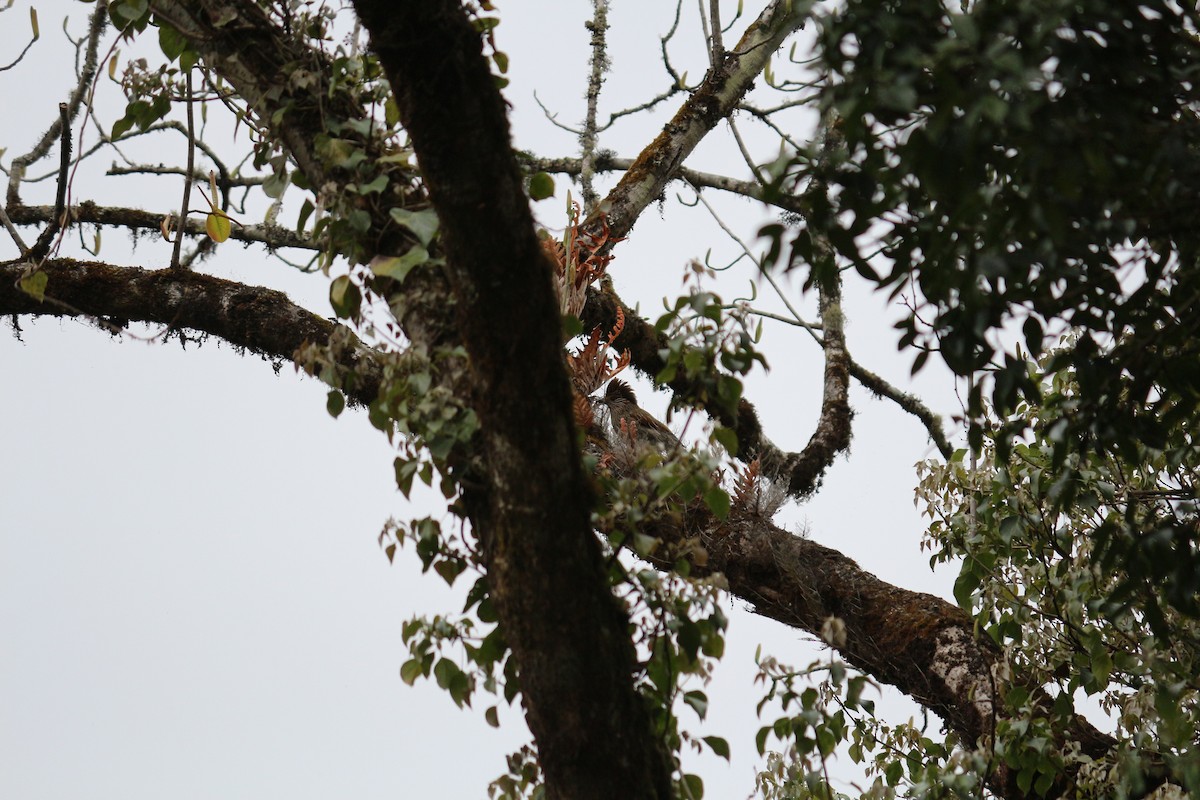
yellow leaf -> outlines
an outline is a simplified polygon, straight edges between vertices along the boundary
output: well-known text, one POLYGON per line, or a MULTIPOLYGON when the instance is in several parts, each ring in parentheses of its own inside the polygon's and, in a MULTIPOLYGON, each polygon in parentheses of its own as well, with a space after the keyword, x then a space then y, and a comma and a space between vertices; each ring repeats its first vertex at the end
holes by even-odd
POLYGON ((34 41, 40 38, 38 20, 36 8, 30 7, 30 19, 33 36, 34 41))
POLYGON ((207 215, 206 220, 206 231, 210 238, 217 243, 221 243, 227 240, 231 233, 231 225, 230 218, 222 212, 217 211, 207 215))
POLYGON ((20 288, 39 302, 44 300, 45 291, 48 281, 48 274, 40 270, 24 276, 20 279, 19 284, 20 288))

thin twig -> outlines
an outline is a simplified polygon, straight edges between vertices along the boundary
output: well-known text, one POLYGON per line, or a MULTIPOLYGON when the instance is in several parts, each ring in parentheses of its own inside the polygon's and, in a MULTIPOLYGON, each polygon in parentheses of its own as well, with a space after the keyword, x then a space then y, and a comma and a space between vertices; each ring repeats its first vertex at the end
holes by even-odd
POLYGON ((180 222, 176 231, 171 262, 171 269, 181 269, 180 260, 183 236, 182 231, 190 205, 190 197, 194 167, 194 114, 192 104, 192 73, 189 68, 185 74, 187 98, 185 103, 188 135, 187 162, 181 210, 179 217, 180 222))
MULTIPOLYGON (((69 111, 68 119, 73 121, 90 87, 97 68, 98 48, 100 37, 108 21, 108 4, 98 4, 92 15, 88 35, 88 46, 83 69, 76 86, 67 101, 69 111)), ((61 120, 56 120, 32 149, 27 153, 12 160, 10 168, 6 202, 10 208, 20 204, 19 187, 28 166, 44 157, 60 134, 61 120)))
POLYGON ((18 56, 10 63, 0 67, 0 72, 6 71, 13 68, 22 61, 35 42, 38 40, 38 36, 34 35, 26 45, 18 56))
MULTIPOLYGON (((90 201, 84 201, 73 206, 71 213, 73 222, 80 224, 93 224, 118 227, 133 230, 160 230, 164 214, 131 208, 100 206, 90 201)), ((232 228, 230 235, 231 240, 266 244, 268 248, 296 248, 308 250, 320 250, 328 245, 325 238, 316 239, 298 234, 293 230, 279 226, 258 224, 232 228)), ((53 206, 17 206, 7 209, 14 225, 28 225, 41 224, 50 220, 53 215, 53 206)), ((185 220, 177 226, 188 236, 206 236, 205 220, 185 220)))
MULTIPOLYGON (((704 0, 698 0, 698 15, 701 23, 702 33, 705 43, 707 49, 712 41, 708 19, 705 10, 704 0)), ((715 68, 715 61, 713 65, 715 68)))
POLYGON ((12 238, 17 245, 23 259, 28 256, 29 250, 10 220, 3 206, 0 206, 0 222, 12 238))
POLYGON ((824 343, 813 332, 817 327, 806 322, 789 300, 782 288, 768 270, 764 266, 761 258, 755 256, 746 242, 734 233, 703 196, 697 187, 693 186, 698 200, 708 211, 714 220, 726 235, 739 246, 742 250, 759 268, 759 273, 770 285, 787 310, 801 326, 810 332, 819 343, 824 343))
POLYGON ((674 85, 681 89, 685 89, 683 77, 674 68, 671 63, 668 50, 668 44, 677 32, 680 20, 683 0, 677 0, 675 15, 673 23, 667 33, 660 37, 660 47, 662 56, 661 63, 672 80, 674 85))
MULTIPOLYGON (((767 193, 759 182, 738 180, 730 177, 680 167, 673 177, 696 186, 718 189, 761 201, 787 211, 802 215, 806 213, 807 207, 802 197, 782 192, 767 193)), ((580 159, 566 158, 549 159, 518 154, 518 158, 532 170, 571 175, 580 175, 581 165, 580 159)), ((598 172, 629 169, 634 163, 633 159, 609 157, 599 154, 596 159, 594 169, 598 172)))
MULTIPOLYGON (((187 173, 183 167, 174 167, 163 165, 142 164, 133 166, 120 166, 114 162, 105 173, 106 176, 125 176, 142 174, 183 176, 187 173)), ((230 188, 261 186, 267 179, 265 175, 251 176, 231 176, 227 181, 230 188)), ((207 179, 207 173, 200 169, 194 169, 192 173, 194 181, 207 179)), ((220 180, 218 175, 218 184, 220 180)))
POLYGON ((765 186, 767 182, 754 161, 738 129, 735 121, 731 115, 726 119, 731 132, 747 166, 758 183, 765 186))

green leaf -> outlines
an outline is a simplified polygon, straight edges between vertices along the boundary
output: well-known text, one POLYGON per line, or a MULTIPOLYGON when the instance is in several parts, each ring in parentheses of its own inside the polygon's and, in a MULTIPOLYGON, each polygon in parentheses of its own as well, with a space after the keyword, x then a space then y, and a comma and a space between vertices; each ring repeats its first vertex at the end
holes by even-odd
POLYGON ((682 796, 690 798, 694 800, 700 800, 704 794, 704 785, 702 780, 699 776, 692 774, 684 774, 681 779, 684 789, 684 793, 682 796))
POLYGON ((423 670, 420 660, 416 659, 410 659, 403 664, 400 670, 400 677, 406 685, 412 686, 417 678, 422 676, 423 670))
POLYGON ((583 324, 579 317, 573 314, 568 313, 561 316, 564 339, 568 340, 572 339, 576 336, 581 335, 583 331, 583 324))
POLYGON ((974 558, 968 556, 964 561, 959 575, 955 582, 953 589, 954 596, 960 607, 969 612, 972 607, 972 596, 974 592, 980 585, 980 579, 976 572, 979 567, 974 558))
POLYGON ((729 761, 731 756, 731 752, 728 742, 723 738, 714 736, 703 737, 703 741, 710 747, 715 754, 729 761))
POLYGON ((170 62, 175 60, 187 50, 187 41, 176 29, 160 20, 158 24, 158 36, 160 49, 170 62))
POLYGON ((395 102, 394 98, 389 94, 384 104, 385 124, 390 128, 395 127, 399 122, 399 111, 398 106, 395 102))
POLYGON ((269 197, 273 199, 278 199, 285 191, 290 181, 288 171, 284 168, 274 172, 265 179, 262 185, 263 192, 269 197))
POLYGON ((341 392, 335 389, 330 391, 327 396, 327 412, 336 419, 345 408, 345 399, 341 392))
POLYGON ((498 711, 496 706, 490 706, 485 712, 485 719, 490 726, 494 728, 499 728, 498 711))
POLYGON ((736 433, 733 429, 717 425, 711 437, 718 443, 731 455, 735 455, 738 451, 738 441, 736 433))
POLYGON ((296 228, 297 234, 303 235, 308 218, 314 211, 315 207, 311 200, 306 198, 303 203, 298 216, 298 220, 296 228))
POLYGON ((711 486, 704 494, 704 501, 712 513, 720 519, 726 519, 730 513, 731 505, 730 495, 718 486, 711 486))
POLYGON ((465 564, 456 559, 441 560, 434 564, 433 569, 449 586, 453 586, 457 577, 465 570, 465 564))
POLYGON ((755 742, 757 751, 760 756, 765 753, 765 749, 766 739, 772 730, 772 726, 763 726, 758 731, 755 738, 755 742))
POLYGON ((390 210, 390 217, 396 222, 417 236, 418 240, 427 248, 439 229, 439 223, 436 213, 433 209, 426 209, 415 212, 404 209, 394 208, 390 210))
POLYGON ((377 276, 391 278, 399 282, 403 282, 407 275, 416 267, 431 260, 425 248, 419 246, 415 246, 403 255, 398 257, 376 257, 370 264, 373 273, 377 276))
POLYGON ((693 708, 699 718, 703 720, 706 716, 708 705, 708 699, 704 692, 693 690, 684 694, 683 699, 684 703, 693 708))
POLYGON ((553 177, 545 172, 539 172, 530 177, 529 188, 529 193, 532 200, 538 201, 552 197, 555 193, 555 185, 553 177))
POLYGON ((109 137, 114 140, 118 139, 132 128, 134 124, 134 119, 127 114, 116 121, 113 126, 109 137))
POLYGON ((26 275, 22 276, 19 281, 19 285, 20 289, 34 298, 40 303, 44 300, 45 293, 45 289, 48 283, 48 276, 46 272, 38 270, 26 275))
POLYGON ((449 659, 443 658, 436 663, 433 670, 433 674, 439 687, 443 689, 449 689, 456 675, 461 674, 461 669, 449 659))
POLYGON ((379 175, 369 183, 358 186, 358 194, 365 195, 372 193, 381 193, 388 187, 388 177, 385 175, 379 175))
POLYGON ((351 280, 348 276, 340 276, 331 283, 330 294, 330 302, 338 317, 345 319, 357 317, 361 304, 361 291, 351 280))

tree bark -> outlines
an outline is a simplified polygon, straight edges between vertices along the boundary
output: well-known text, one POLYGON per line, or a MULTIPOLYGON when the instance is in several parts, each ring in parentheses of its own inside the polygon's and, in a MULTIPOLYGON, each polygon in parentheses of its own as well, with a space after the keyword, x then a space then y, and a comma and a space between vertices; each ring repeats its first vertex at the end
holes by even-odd
POLYGON ((458 311, 457 323, 471 361, 472 403, 481 422, 486 466, 486 484, 466 497, 474 528, 482 543, 488 581, 506 639, 516 659, 526 716, 537 745, 549 798, 670 798, 671 766, 632 680, 637 660, 628 634, 629 618, 608 587, 602 555, 589 521, 594 498, 582 474, 563 356, 561 323, 551 281, 551 267, 538 240, 512 148, 503 101, 481 51, 482 43, 458 1, 414 0, 398 3, 357 0, 356 8, 392 86, 404 128, 412 139, 427 190, 440 219, 442 241, 458 311))

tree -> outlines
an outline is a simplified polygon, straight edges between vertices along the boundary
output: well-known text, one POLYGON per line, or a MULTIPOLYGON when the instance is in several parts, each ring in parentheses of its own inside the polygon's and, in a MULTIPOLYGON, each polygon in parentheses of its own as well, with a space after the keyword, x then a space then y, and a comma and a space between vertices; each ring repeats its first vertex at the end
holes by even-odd
POLYGON ((459 704, 484 691, 520 699, 537 751, 497 788, 518 795, 543 781, 547 797, 694 796, 702 789, 676 762, 688 734, 674 713, 681 702, 703 712, 704 694, 679 688, 721 653, 725 621, 713 593, 723 588, 764 615, 821 638, 839 657, 807 671, 764 661, 764 677, 783 714, 759 735, 790 747, 791 764, 761 778, 764 794, 830 796, 825 761, 842 742, 875 780, 868 794, 1039 796, 1129 794, 1200 783, 1195 751, 1195 544, 1190 424, 1196 413, 1191 327, 1183 315, 1195 295, 1188 172, 1194 159, 1196 15, 1167 3, 1144 4, 1136 16, 1111 3, 976 3, 956 11, 880 0, 833 12, 802 2, 768 2, 733 43, 717 2, 703 10, 708 73, 691 83, 663 57, 672 83, 646 107, 678 103, 663 132, 629 162, 596 150, 596 104, 605 65, 606 4, 595 4, 592 71, 580 159, 542 159, 512 149, 501 88, 508 65, 492 4, 353 2, 354 31, 340 44, 340 17, 321 4, 116 1, 95 7, 77 82, 57 121, 29 153, 11 159, 3 219, 20 255, 1 266, 0 313, 82 316, 115 333, 142 321, 217 337, 276 361, 292 361, 330 384, 329 411, 359 403, 382 432, 399 438, 398 485, 437 484, 467 528, 457 534, 431 516, 390 530, 388 556, 411 541, 424 565, 449 581, 474 573, 467 620, 414 620, 404 631, 412 653, 403 678, 433 677, 459 704), (618 243, 673 180, 754 198, 771 209, 767 253, 746 252, 768 286, 795 268, 817 298, 818 324, 790 318, 813 334, 823 353, 821 416, 805 448, 788 454, 770 440, 740 379, 761 363, 753 307, 727 303, 701 283, 651 323, 603 280, 618 243), (939 558, 964 557, 955 604, 880 581, 842 554, 772 524, 781 497, 809 498, 850 440, 852 378, 918 417, 943 456, 923 483, 939 558), (93 112, 90 91, 108 58, 100 55, 108 18, 127 42, 156 36, 161 56, 124 68, 125 115, 99 131, 103 148, 164 128, 185 134, 187 167, 148 169, 184 177, 184 211, 202 187, 195 151, 213 162, 203 226, 187 214, 73 202, 71 136, 93 112), (910 291, 900 342, 921 366, 932 351, 972 384, 966 409, 974 452, 965 467, 930 409, 853 361, 846 345, 842 293, 849 267, 868 282, 910 291), (649 447, 647 429, 609 418, 587 396, 628 363, 713 422, 711 440, 737 459, 723 465, 711 452, 649 447), (349 265, 329 283, 336 324, 271 291, 193 270, 228 239, 316 253, 315 266, 349 265), (176 242, 170 262, 145 269, 63 256, 63 232, 93 226, 162 231, 176 242), (945 722, 943 740, 878 722, 862 693, 868 680, 895 686, 945 722), (583 206, 560 238, 538 238, 529 201, 549 193, 550 172, 579 176, 583 206), (249 138, 253 169, 236 169, 197 132, 193 106, 228 109, 249 138), (706 135, 726 121, 747 157, 748 181, 682 167, 706 135), (279 227, 274 204, 260 226, 234 222, 233 188, 254 187, 279 200, 290 185, 305 193, 295 231, 279 227), (53 205, 23 203, 23 179, 57 144, 61 156, 53 205), (738 139, 735 114, 759 121, 777 134, 782 155, 755 159, 738 139), (1104 733, 1073 705, 1080 688, 1121 710, 1115 732, 1104 733), (809 21, 818 27, 813 66, 787 50, 790 36, 809 21), (1046 335, 1070 325, 1086 329, 1039 365, 1046 335), (746 99, 757 80, 794 97, 765 107, 746 99), (791 110, 807 106, 822 112, 810 145, 791 110), (622 170, 620 182, 601 200, 593 185, 599 170, 622 170), (1026 348, 1006 345, 1004 324, 1019 314, 1026 348), (185 254, 183 236, 207 235, 185 254), (466 662, 439 655, 459 645, 466 662))

